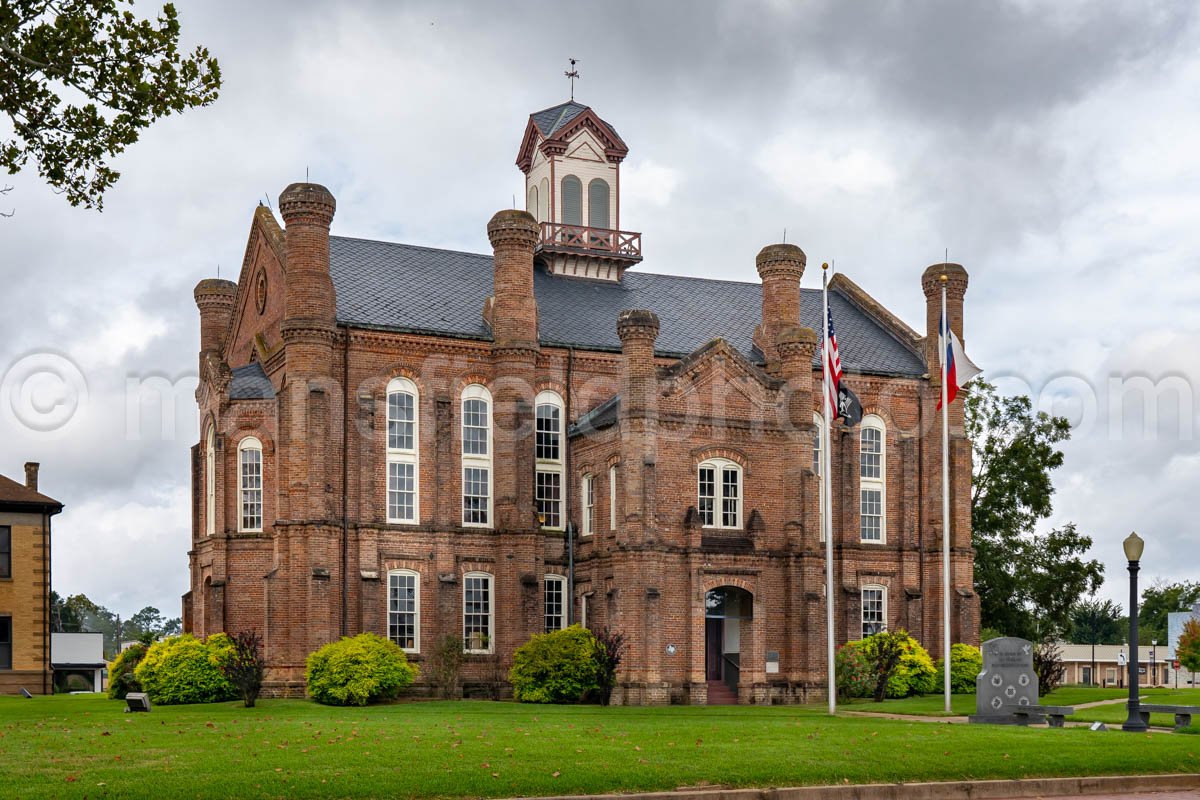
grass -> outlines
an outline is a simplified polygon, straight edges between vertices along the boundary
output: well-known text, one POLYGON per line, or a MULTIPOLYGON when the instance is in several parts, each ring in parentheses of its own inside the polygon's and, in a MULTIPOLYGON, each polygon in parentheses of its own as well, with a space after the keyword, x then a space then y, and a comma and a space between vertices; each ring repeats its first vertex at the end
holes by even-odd
MULTIPOLYGON (((1151 704, 1200 706, 1200 691, 1192 690, 1144 689, 1139 692, 1142 701, 1151 704)), ((1086 722, 1100 721, 1108 724, 1122 723, 1127 719, 1128 711, 1126 703, 1122 702, 1108 705, 1084 709, 1066 719, 1070 720, 1086 722)), ((1150 721, 1151 726, 1174 727, 1174 716, 1170 714, 1151 714, 1150 721)), ((1122 690, 1121 698, 1125 700, 1128 696, 1128 690, 1122 690)))
MULTIPOLYGON (((904 714, 920 716, 945 716, 943 695, 937 694, 889 700, 879 705, 870 700, 853 700, 843 709, 854 711, 877 711, 885 713, 904 714)), ((1050 705, 1079 705, 1085 703, 1127 697, 1127 690, 1117 689, 1068 686, 1056 690, 1041 698, 1040 703, 1050 705)), ((953 716, 964 716, 976 713, 976 695, 952 695, 953 716)), ((1200 692, 1196 696, 1200 700, 1200 692)))
POLYGON ((696 785, 768 786, 1200 771, 1200 741, 1191 736, 1098 734, 1080 728, 1058 730, 936 724, 846 716, 830 718, 817 709, 790 707, 681 707, 653 708, 543 707, 487 702, 428 702, 346 709, 322 707, 308 701, 261 701, 257 709, 242 709, 237 703, 155 708, 151 714, 122 714, 123 703, 92 696, 58 696, 33 699, 0 698, 0 764, 4 764, 4 796, 21 798, 298 797, 485 797, 663 790, 696 785))

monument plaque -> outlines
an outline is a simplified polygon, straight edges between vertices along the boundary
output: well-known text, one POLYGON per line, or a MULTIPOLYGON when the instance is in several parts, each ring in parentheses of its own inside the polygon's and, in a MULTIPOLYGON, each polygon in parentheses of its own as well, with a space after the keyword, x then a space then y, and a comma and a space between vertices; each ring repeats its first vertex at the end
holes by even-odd
POLYGON ((1015 720, 1011 714, 1004 709, 1004 705, 1038 705, 1038 679, 1033 667, 1033 645, 1029 641, 1014 637, 1003 637, 987 641, 982 645, 983 667, 976 679, 977 712, 969 718, 971 723, 1013 724, 1015 720))

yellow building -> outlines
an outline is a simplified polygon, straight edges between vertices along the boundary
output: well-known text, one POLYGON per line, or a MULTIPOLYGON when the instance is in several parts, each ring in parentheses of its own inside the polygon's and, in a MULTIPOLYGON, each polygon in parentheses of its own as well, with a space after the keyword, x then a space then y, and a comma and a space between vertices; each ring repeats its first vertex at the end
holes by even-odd
POLYGON ((38 463, 25 464, 26 479, 23 485, 0 474, 0 694, 16 694, 23 688, 34 694, 49 694, 52 690, 52 673, 50 661, 50 556, 51 516, 62 512, 62 504, 38 491, 38 463))

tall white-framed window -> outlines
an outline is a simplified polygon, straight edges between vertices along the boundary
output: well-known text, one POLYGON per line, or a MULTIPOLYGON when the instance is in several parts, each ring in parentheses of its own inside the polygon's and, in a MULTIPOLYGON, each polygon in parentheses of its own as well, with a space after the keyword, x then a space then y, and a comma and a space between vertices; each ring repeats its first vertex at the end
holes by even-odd
POLYGON ((594 531, 594 506, 595 502, 594 483, 594 477, 590 474, 585 474, 581 481, 582 516, 581 523, 581 536, 591 536, 594 531))
POLYGON ((387 474, 387 522, 392 523, 415 523, 419 521, 419 394, 416 386, 410 379, 399 377, 390 381, 387 388, 387 433, 386 452, 387 474))
POLYGON ((420 653, 420 574, 411 570, 393 570, 388 573, 388 637, 408 653, 420 653))
POLYGON ((591 592, 585 592, 580 597, 580 608, 579 623, 582 628, 589 628, 589 600, 591 596, 591 592))
POLYGON ((881 543, 886 542, 886 429, 882 418, 874 414, 863 417, 860 433, 860 538, 862 542, 881 543))
POLYGON ((464 651, 470 653, 490 653, 494 651, 493 610, 493 575, 481 572, 471 572, 464 575, 463 592, 463 633, 464 651))
POLYGON ((461 406, 462 456, 462 480, 463 524, 467 526, 491 527, 493 515, 492 429, 492 400, 490 392, 480 384, 472 384, 463 389, 461 406))
POLYGON ((867 585, 861 589, 861 621, 863 638, 887 629, 887 588, 881 585, 867 585))
POLYGON ((564 503, 564 473, 563 406, 562 398, 554 391, 542 391, 535 400, 535 502, 537 511, 545 528, 560 530, 564 527, 563 513, 564 503))
POLYGON ((823 477, 823 452, 825 445, 823 418, 820 414, 814 413, 813 420, 815 429, 813 435, 813 451, 812 468, 816 481, 818 500, 818 537, 821 542, 825 541, 825 518, 827 501, 823 477))
POLYGON ((617 490, 618 474, 618 466, 614 464, 610 466, 608 475, 609 493, 609 529, 610 533, 615 533, 617 529, 617 521, 618 517, 617 506, 618 494, 617 490))
POLYGON ((205 469, 204 473, 205 495, 205 533, 210 536, 215 535, 216 525, 216 517, 215 438, 215 428, 211 424, 207 430, 205 441, 205 469))
POLYGON ((740 466, 734 462, 721 458, 712 458, 699 464, 697 475, 698 485, 698 510, 704 527, 723 528, 741 528, 742 486, 742 471, 740 466))
POLYGON ((250 436, 239 441, 238 452, 240 488, 240 501, 239 532, 261 532, 263 528, 263 465, 262 444, 257 438, 250 436))
POLYGON ((550 632, 564 628, 566 623, 566 580, 562 575, 545 575, 544 584, 544 632, 550 632))

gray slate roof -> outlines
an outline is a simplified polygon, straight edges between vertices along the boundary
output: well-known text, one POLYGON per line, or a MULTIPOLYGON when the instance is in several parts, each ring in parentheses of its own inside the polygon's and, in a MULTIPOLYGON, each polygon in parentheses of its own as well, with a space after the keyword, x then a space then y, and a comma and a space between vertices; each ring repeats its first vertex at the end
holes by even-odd
MULTIPOLYGON (((534 113, 530 115, 540 132, 547 138, 552 138, 555 133, 590 107, 573 101, 569 101, 534 113)), ((611 124, 602 120, 607 127, 616 135, 616 131, 611 124)))
MULTIPOLYGON (((715 338, 722 337, 754 363, 763 363, 751 340, 761 314, 761 284, 628 271, 619 283, 553 277, 540 268, 535 271, 534 288, 540 314, 540 338, 542 345, 620 351, 615 322, 621 310, 650 309, 660 317, 661 327, 655 350, 662 356, 683 357, 715 338)), ((338 321, 352 326, 488 340, 491 336, 481 317, 484 302, 492 292, 492 256, 359 239, 331 237, 331 271, 337 298, 338 321)), ((926 373, 924 359, 841 295, 831 291, 830 302, 837 330, 840 355, 845 372, 914 377, 926 373)), ((821 292, 802 289, 801 324, 820 331, 821 292)))
POLYGON ((249 400, 274 399, 276 394, 271 382, 265 373, 260 363, 254 362, 248 365, 232 369, 232 378, 229 391, 231 400, 249 400))

